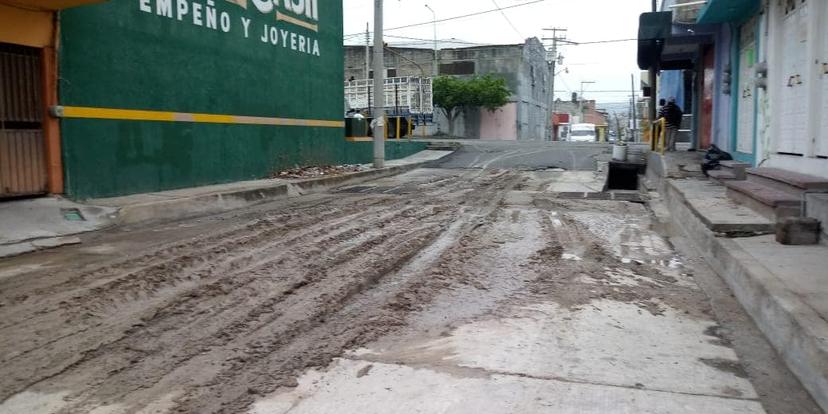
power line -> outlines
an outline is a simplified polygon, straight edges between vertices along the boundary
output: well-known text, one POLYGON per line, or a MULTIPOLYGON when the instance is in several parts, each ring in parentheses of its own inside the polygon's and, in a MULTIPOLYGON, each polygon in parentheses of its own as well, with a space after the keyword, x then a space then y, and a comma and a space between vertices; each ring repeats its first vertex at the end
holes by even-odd
POLYGON ((639 39, 614 39, 612 40, 602 40, 598 41, 582 42, 576 42, 576 45, 580 45, 599 44, 612 43, 627 42, 632 41, 636 41, 639 39))
POLYGON ((497 4, 496 0, 492 0, 492 2, 506 21, 512 28, 518 36, 522 39, 524 38, 523 34, 519 31, 509 18, 505 13, 501 7, 497 4))
POLYGON ((633 41, 637 41, 639 39, 612 39, 608 40, 602 40, 586 42, 578 42, 570 41, 566 43, 569 45, 575 46, 586 45, 597 44, 616 43, 633 41))
MULTIPOLYGON (((610 39, 608 40, 601 40, 586 42, 569 42, 566 44, 573 46, 597 44, 618 43, 623 42, 636 41, 639 39, 610 39)), ((463 43, 473 45, 490 45, 492 44, 480 43, 451 39, 441 39, 440 41, 444 42, 463 43)), ((415 38, 396 35, 384 35, 387 37, 404 39, 425 41, 432 42, 434 39, 415 38)), ((568 66, 577 65, 586 65, 599 64, 596 62, 594 63, 580 63, 568 64, 568 66)), ((365 32, 354 35, 348 35, 344 38, 351 38, 365 35, 365 32)))
MULTIPOLYGON (((624 93, 629 94, 631 90, 591 90, 587 92, 594 93, 624 93)), ((566 92, 568 91, 557 90, 554 92, 566 92)))
MULTIPOLYGON (((422 26, 465 18, 496 12, 500 12, 503 10, 511 9, 544 2, 548 0, 534 0, 527 2, 505 7, 488 10, 462 15, 455 16, 447 18, 412 24, 384 29, 384 31, 397 30, 406 28, 422 26)), ((357 35, 365 34, 363 32, 358 34, 350 34, 344 36, 346 37, 351 37, 357 35)))
MULTIPOLYGON (((450 39, 442 39, 438 40, 439 42, 452 43, 464 44, 480 46, 489 46, 492 44, 484 43, 479 43, 461 40, 459 39, 452 38, 450 39)), ((429 39, 412 37, 396 35, 389 35, 387 34, 383 36, 396 39, 413 40, 431 43, 434 39, 429 39)), ((356 44, 361 45, 362 43, 356 44)), ((366 33, 362 33, 363 35, 366 33)))

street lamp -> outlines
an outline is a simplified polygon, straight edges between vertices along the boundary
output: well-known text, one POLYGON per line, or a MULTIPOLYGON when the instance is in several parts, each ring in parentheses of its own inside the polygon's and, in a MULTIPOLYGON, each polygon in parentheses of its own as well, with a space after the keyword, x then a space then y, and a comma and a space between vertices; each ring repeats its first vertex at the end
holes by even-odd
POLYGON ((432 13, 433 17, 433 51, 434 55, 433 60, 433 76, 437 77, 438 73, 438 56, 437 33, 437 21, 436 14, 432 8, 427 4, 424 6, 432 13))

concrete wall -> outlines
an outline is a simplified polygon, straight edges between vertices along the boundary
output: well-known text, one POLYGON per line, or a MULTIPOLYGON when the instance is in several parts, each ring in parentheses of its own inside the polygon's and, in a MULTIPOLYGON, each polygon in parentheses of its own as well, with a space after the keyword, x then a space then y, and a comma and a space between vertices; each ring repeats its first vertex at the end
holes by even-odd
MULTIPOLYGON (((60 11, 59 100, 65 111, 61 124, 67 195, 74 198, 104 197, 262 178, 277 170, 298 165, 368 162, 371 158, 371 143, 349 143, 344 138, 343 99, 342 3, 312 0, 301 4, 319 6, 307 11, 288 10, 287 4, 259 6, 223 1, 179 0, 175 2, 116 0, 60 11), (276 21, 276 11, 294 18, 294 22, 276 21)), ((395 144, 389 146, 389 156, 408 155, 408 148, 395 144)))
MULTIPOLYGON (((432 67, 433 57, 433 50, 429 49, 411 48, 391 48, 395 53, 386 51, 385 56, 385 67, 390 68, 397 69, 398 76, 415 76, 419 77, 424 75, 431 78, 433 71, 432 67)), ((364 79, 368 77, 365 70, 365 46, 345 46, 344 71, 345 79, 349 79, 352 77, 356 79, 364 79)), ((370 70, 373 70, 373 48, 369 49, 370 70)))
POLYGON ((517 118, 518 108, 515 103, 511 103, 493 112, 485 109, 480 109, 480 139, 489 140, 513 140, 517 139, 518 133, 517 128, 517 118))
POLYGON ((807 208, 807 216, 820 220, 822 233, 821 242, 824 244, 828 244, 828 194, 808 194, 806 206, 807 208))

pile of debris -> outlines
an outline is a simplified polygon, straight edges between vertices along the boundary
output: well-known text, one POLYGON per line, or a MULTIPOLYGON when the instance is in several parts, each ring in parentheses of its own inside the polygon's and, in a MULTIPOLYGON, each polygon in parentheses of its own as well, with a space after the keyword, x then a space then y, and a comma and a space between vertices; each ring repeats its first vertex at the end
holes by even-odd
POLYGON ((329 165, 327 166, 312 166, 298 167, 273 173, 270 178, 293 179, 305 179, 340 175, 348 173, 357 172, 365 170, 365 167, 358 165, 329 165))

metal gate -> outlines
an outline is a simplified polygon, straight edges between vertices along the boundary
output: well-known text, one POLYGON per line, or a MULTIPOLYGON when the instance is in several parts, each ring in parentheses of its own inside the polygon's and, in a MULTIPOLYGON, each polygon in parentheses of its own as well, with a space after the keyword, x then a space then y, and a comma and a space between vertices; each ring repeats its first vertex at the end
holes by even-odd
POLYGON ((778 80, 782 82, 781 99, 781 117, 777 151, 783 153, 802 155, 806 153, 809 145, 808 132, 808 111, 802 109, 807 105, 810 86, 808 82, 807 42, 808 14, 807 0, 783 0, 782 5, 782 45, 781 55, 783 68, 778 80))
POLYGON ((753 79, 754 66, 756 59, 755 18, 743 25, 740 31, 739 60, 739 80, 737 100, 737 139, 736 152, 752 156, 754 152, 754 132, 756 101, 753 79))
POLYGON ((42 194, 47 192, 47 169, 45 161, 45 148, 42 124, 43 111, 42 100, 42 72, 40 49, 4 44, 0 44, 0 198, 42 194))
MULTIPOLYGON (((822 24, 819 30, 823 33, 819 38, 822 43, 821 54, 817 59, 819 79, 821 83, 821 109, 820 113, 821 123, 818 132, 816 154, 817 156, 828 157, 828 115, 828 85, 828 24, 822 24)), ((828 13, 828 4, 823 1, 821 13, 823 17, 828 13)))

